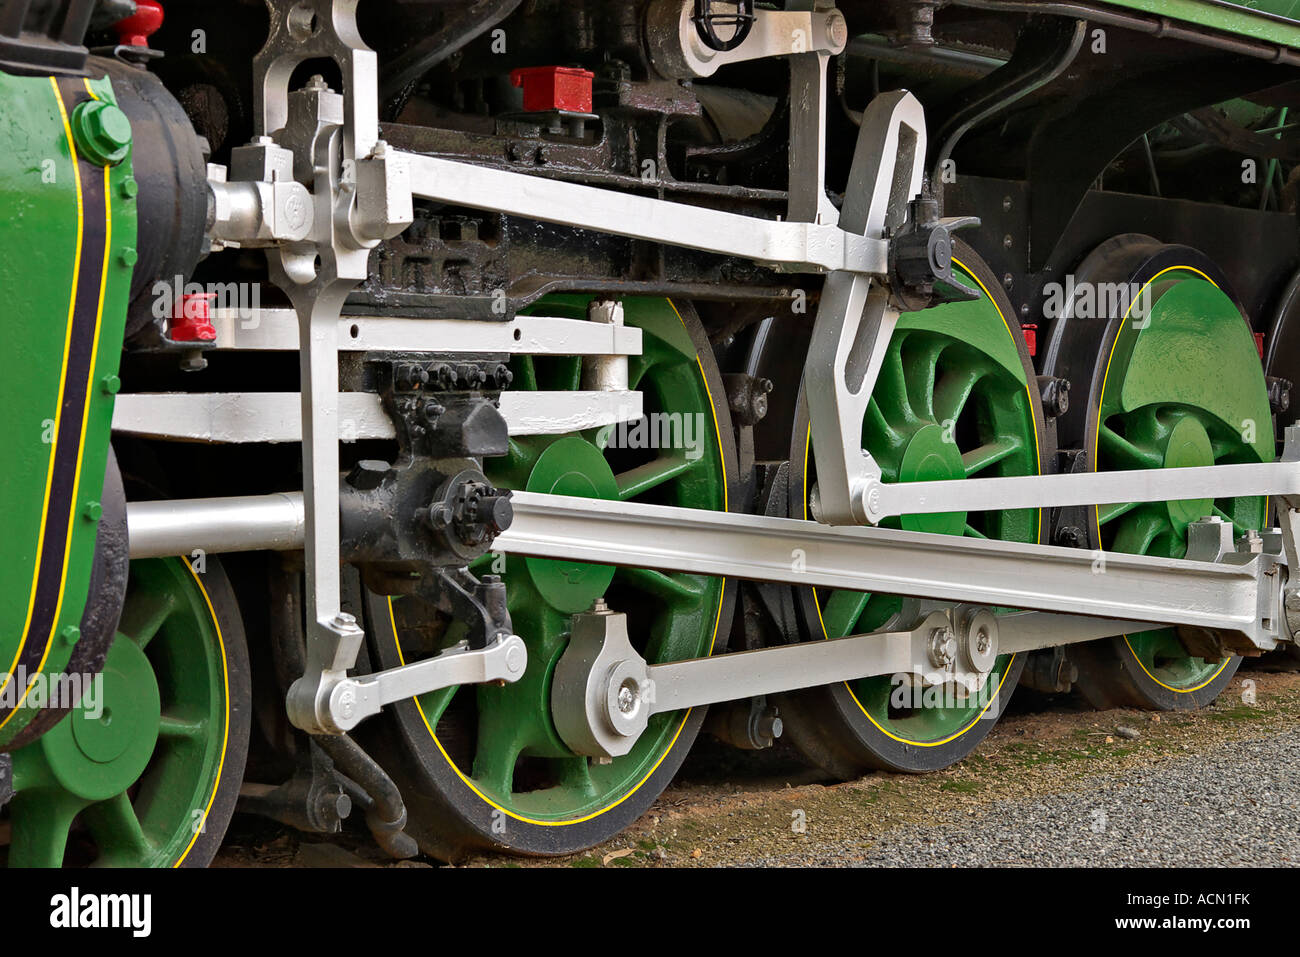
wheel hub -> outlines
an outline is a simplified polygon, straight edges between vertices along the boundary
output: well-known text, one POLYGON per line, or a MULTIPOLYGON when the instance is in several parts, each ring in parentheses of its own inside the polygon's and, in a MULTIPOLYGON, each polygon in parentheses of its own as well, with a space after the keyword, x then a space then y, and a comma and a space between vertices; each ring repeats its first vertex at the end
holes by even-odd
MULTIPOLYGON (((902 457, 898 481, 905 482, 954 480, 966 478, 966 473, 960 450, 950 430, 934 423, 921 427, 909 440, 902 457)), ((910 531, 957 535, 964 534, 967 516, 965 512, 952 512, 921 515, 910 515, 902 517, 902 527, 910 531)))
MULTIPOLYGON (((618 484, 613 471, 600 450, 587 440, 572 435, 552 443, 538 457, 529 476, 527 490, 531 492, 610 500, 618 500, 618 484)), ((595 600, 605 594, 615 573, 613 566, 527 557, 524 561, 534 584, 545 601, 563 614, 575 614, 589 608, 595 600)))
POLYGON ((132 640, 119 638, 111 647, 102 674, 101 707, 92 711, 83 704, 74 710, 68 719, 40 739, 50 770, 64 789, 88 800, 104 800, 125 790, 141 776, 156 748, 161 714, 160 694, 152 666, 141 649, 132 640))
MULTIPOLYGON (((1180 419, 1171 432, 1164 452, 1163 463, 1164 468, 1214 466, 1214 456, 1211 440, 1204 426, 1195 418, 1188 416, 1180 419)), ((1212 514, 1214 504, 1211 498, 1169 502, 1166 508, 1177 534, 1184 535, 1188 525, 1212 514)))

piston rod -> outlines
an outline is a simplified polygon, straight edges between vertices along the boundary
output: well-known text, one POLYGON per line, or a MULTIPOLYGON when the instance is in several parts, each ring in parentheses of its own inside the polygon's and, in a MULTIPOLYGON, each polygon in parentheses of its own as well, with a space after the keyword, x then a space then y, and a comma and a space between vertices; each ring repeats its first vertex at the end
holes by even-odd
POLYGON ((189 556, 196 550, 216 554, 255 551, 283 551, 302 550, 305 538, 304 500, 301 491, 258 496, 143 502, 131 503, 128 510, 131 559, 189 556))

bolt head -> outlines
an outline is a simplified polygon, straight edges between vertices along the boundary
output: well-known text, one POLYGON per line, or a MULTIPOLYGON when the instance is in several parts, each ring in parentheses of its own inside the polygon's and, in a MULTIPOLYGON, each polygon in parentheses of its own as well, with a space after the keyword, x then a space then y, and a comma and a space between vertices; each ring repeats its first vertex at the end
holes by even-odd
POLYGON ((71 122, 77 148, 88 160, 102 166, 115 166, 125 159, 130 149, 132 140, 130 122, 126 115, 114 104, 101 100, 88 100, 81 103, 74 109, 71 122))
POLYGON ((849 29, 846 19, 837 11, 832 11, 827 15, 826 24, 827 37, 834 48, 841 48, 847 44, 849 37, 849 29))
POLYGON ((956 639, 953 630, 948 627, 940 627, 932 630, 929 643, 929 656, 933 665, 942 668, 946 668, 955 660, 956 652, 956 639))
POLYGON ((525 655, 522 649, 517 645, 510 648, 506 656, 506 666, 509 672, 513 675, 518 675, 522 673, 525 667, 525 655))
POLYGON ((354 716, 356 700, 355 693, 352 688, 344 688, 338 695, 337 702, 338 712, 340 716, 346 720, 350 720, 354 716))

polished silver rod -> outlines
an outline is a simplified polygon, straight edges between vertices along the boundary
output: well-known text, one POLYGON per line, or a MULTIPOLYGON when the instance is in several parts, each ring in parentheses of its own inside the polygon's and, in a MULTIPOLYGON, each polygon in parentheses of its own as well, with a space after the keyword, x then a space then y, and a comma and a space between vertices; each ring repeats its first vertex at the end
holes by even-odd
POLYGON ((255 551, 301 550, 304 546, 305 518, 302 492, 258 496, 131 503, 128 508, 130 557, 134 559, 192 555, 196 550, 214 554, 255 551))
MULTIPOLYGON (((799 520, 518 492, 514 493, 515 524, 495 542, 498 552, 811 586, 839 588, 1150 623, 1183 624, 1255 634, 1260 630, 1262 555, 1241 563, 1197 562, 1108 553, 1101 569, 1095 555, 1085 550, 869 528, 830 527, 799 520)), ((128 508, 132 558, 209 552, 301 549, 304 525, 301 494, 289 493, 260 497, 133 504, 128 508)))

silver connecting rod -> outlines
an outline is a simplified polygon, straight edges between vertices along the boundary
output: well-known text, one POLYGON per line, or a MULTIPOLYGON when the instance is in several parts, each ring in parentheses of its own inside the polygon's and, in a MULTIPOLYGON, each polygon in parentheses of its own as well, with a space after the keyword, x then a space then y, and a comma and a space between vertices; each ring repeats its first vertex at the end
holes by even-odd
POLYGON ((1284 461, 1275 462, 1033 476, 896 483, 875 482, 866 493, 866 513, 873 524, 889 516, 961 511, 969 512, 1142 502, 1157 502, 1269 495, 1295 495, 1300 492, 1300 461, 1284 461))
POLYGON ((1240 633, 1271 649, 1276 626, 1275 555, 1240 556, 1241 562, 1201 562, 930 534, 871 527, 827 526, 801 520, 516 492, 512 499, 516 522, 497 541, 496 550, 514 554, 890 594, 999 607, 1047 611, 1104 618, 1188 625, 1240 633))
MULTIPOLYGON (((518 492, 513 495, 515 522, 496 542, 498 552, 870 592, 1137 622, 1187 625, 1240 633, 1260 648, 1272 648, 1277 631, 1276 555, 1233 555, 1234 562, 1187 561, 865 527, 835 527, 799 520, 518 492)), ((195 548, 208 551, 301 548, 301 498, 287 494, 252 498, 132 504, 129 509, 131 557, 190 554, 195 548)))
POLYGON ((887 245, 884 240, 847 233, 836 225, 769 220, 589 186, 410 153, 400 153, 408 161, 413 196, 611 234, 726 255, 804 272, 842 271, 883 276, 887 271, 887 245))
POLYGON ((651 665, 629 644, 626 614, 613 612, 600 600, 589 611, 574 616, 569 643, 555 668, 550 702, 558 734, 577 753, 611 758, 628 753, 654 714, 881 675, 893 675, 896 687, 904 683, 926 687, 949 686, 966 694, 993 691, 986 704, 993 708, 1000 685, 986 685, 1000 655, 1123 633, 1131 623, 1024 612, 996 617, 990 609, 966 606, 907 612, 888 630, 831 640, 818 640, 651 665), (1003 637, 1003 623, 1011 623, 1018 634, 1010 647, 1003 637), (1064 617, 1064 633, 1053 634, 1051 626, 1064 617))

